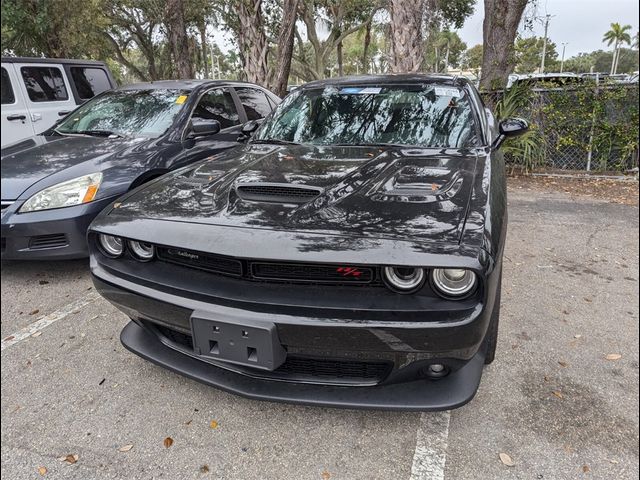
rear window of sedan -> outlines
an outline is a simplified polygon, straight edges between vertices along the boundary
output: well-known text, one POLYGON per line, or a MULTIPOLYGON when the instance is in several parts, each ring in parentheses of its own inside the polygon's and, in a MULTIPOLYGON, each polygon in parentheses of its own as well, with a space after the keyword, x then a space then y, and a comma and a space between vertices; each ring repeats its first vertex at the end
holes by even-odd
POLYGON ((465 90, 456 86, 432 84, 419 85, 355 86, 332 85, 321 88, 300 90, 289 95, 278 108, 273 116, 267 120, 256 135, 257 140, 275 139, 285 141, 322 145, 374 145, 387 144, 411 146, 447 148, 466 148, 478 145, 477 127, 472 106, 465 90))

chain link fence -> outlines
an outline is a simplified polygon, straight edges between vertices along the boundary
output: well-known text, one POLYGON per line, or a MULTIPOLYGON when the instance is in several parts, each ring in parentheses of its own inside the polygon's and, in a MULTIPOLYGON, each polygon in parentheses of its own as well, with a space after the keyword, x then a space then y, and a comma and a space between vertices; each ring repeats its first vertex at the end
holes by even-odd
POLYGON ((639 90, 637 84, 590 85, 547 89, 523 87, 482 93, 485 102, 494 109, 498 118, 515 115, 525 118, 531 123, 531 129, 527 136, 508 141, 505 151, 506 161, 514 166, 520 166, 529 171, 538 169, 607 172, 624 172, 638 168, 639 152, 638 106, 639 90))

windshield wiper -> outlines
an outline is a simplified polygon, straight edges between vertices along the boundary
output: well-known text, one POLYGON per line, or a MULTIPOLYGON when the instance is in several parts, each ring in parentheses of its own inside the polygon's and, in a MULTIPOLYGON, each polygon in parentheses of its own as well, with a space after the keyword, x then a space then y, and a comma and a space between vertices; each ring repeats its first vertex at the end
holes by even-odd
POLYGON ((346 146, 361 147, 380 147, 403 148, 421 148, 414 145, 401 144, 389 143, 359 143, 353 142, 355 143, 343 143, 331 144, 331 146, 341 146, 348 147, 346 146))
POLYGON ((106 137, 115 136, 121 138, 125 136, 119 133, 107 130, 100 130, 96 129, 94 130, 82 130, 75 132, 68 132, 70 133, 74 133, 93 136, 102 136, 106 137))
POLYGON ((250 142, 252 144, 265 144, 286 145, 300 145, 300 143, 279 139, 272 138, 269 138, 265 139, 257 139, 250 142))

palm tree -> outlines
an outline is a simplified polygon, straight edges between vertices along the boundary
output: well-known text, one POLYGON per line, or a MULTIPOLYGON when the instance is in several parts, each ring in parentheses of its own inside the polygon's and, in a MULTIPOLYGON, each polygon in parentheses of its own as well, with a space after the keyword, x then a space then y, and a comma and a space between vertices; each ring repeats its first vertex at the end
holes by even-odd
POLYGON ((611 72, 612 75, 616 73, 618 63, 620 47, 623 43, 631 44, 631 37, 628 31, 632 29, 631 25, 622 26, 618 23, 612 23, 610 30, 606 32, 603 38, 603 42, 607 42, 608 45, 614 44, 614 53, 612 61, 611 72))

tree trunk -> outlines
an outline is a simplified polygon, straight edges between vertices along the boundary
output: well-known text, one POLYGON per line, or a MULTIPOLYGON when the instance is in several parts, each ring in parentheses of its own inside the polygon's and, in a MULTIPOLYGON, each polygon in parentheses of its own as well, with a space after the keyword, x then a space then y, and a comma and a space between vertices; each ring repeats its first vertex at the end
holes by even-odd
POLYGON ((173 58, 177 78, 186 79, 193 78, 194 74, 190 55, 184 15, 184 5, 183 0, 167 0, 166 7, 166 24, 168 32, 168 40, 173 58))
MULTIPOLYGON (((211 78, 214 76, 209 77, 208 58, 208 50, 206 32, 206 25, 204 18, 198 28, 200 34, 201 50, 202 59, 203 75, 204 78, 211 78)), ((213 67, 212 65, 211 71, 213 71, 213 67)))
POLYGON ((422 23, 425 0, 390 0, 389 4, 390 22, 390 36, 391 50, 390 65, 391 71, 395 73, 416 72, 420 70, 423 62, 423 48, 422 23))
POLYGON ((367 74, 369 72, 369 68, 368 55, 371 42, 371 30, 372 24, 371 20, 366 23, 365 28, 365 33, 363 47, 362 64, 363 74, 367 74))
POLYGON ((528 0, 484 0, 485 10, 485 16, 483 24, 483 56, 480 87, 487 90, 505 88, 509 74, 513 71, 514 63, 514 44, 519 24, 528 0))
POLYGON ((240 0, 238 9, 239 23, 238 41, 243 62, 244 69, 248 82, 266 86, 268 81, 268 69, 267 58, 268 48, 262 13, 262 0, 240 0))
POLYGON ((273 92, 282 97, 286 94, 293 53, 295 34, 295 24, 297 17, 298 0, 284 0, 282 21, 280 27, 278 38, 277 63, 273 73, 270 87, 273 92))

